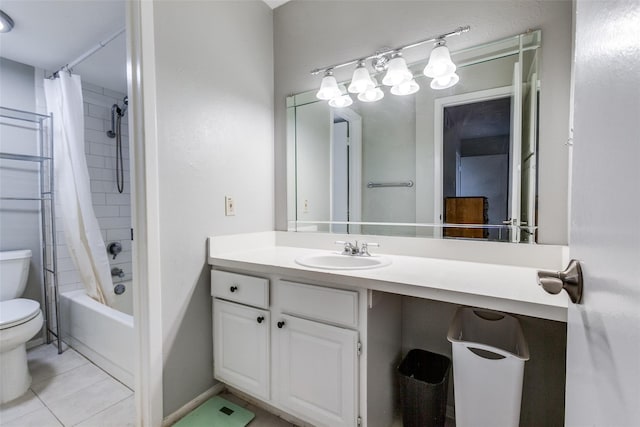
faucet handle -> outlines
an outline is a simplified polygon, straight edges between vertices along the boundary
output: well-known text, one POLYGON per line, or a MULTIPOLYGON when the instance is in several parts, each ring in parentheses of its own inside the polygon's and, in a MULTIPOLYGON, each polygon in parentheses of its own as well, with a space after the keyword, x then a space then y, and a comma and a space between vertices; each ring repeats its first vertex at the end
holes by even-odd
MULTIPOLYGON (((351 242, 338 240, 333 243, 343 245, 343 250, 342 254, 345 255, 351 255, 355 252, 353 252, 354 246, 351 242)), ((357 241, 356 243, 356 248, 357 246, 357 241)))
POLYGON ((368 250, 368 247, 372 246, 373 247, 380 247, 380 244, 378 243, 371 243, 363 242, 361 243, 360 254, 362 256, 371 256, 371 255, 368 250))

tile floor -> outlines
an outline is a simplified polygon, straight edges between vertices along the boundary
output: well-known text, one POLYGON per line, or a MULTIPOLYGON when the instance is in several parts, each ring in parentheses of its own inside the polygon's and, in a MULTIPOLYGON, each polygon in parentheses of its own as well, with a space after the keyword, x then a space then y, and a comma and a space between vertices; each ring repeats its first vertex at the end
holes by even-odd
POLYGON ((16 400, 0 405, 0 427, 67 427, 71 426, 88 427, 119 427, 134 426, 135 410, 133 391, 114 379, 71 348, 67 348, 61 355, 57 355, 57 347, 52 344, 37 347, 28 351, 29 368, 32 376, 32 385, 26 394, 16 400))
POLYGON ((246 427, 294 427, 294 425, 264 410, 226 391, 220 394, 221 397, 237 405, 241 406, 254 413, 255 417, 246 427))

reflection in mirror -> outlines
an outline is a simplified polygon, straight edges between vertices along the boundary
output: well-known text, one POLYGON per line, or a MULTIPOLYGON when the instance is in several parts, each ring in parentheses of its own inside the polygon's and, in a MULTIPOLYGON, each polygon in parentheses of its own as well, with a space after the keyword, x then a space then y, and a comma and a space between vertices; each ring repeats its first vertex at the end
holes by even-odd
POLYGON ((536 171, 539 85, 538 74, 539 30, 524 34, 452 53, 460 80, 457 85, 445 90, 431 90, 430 80, 421 74, 425 63, 414 63, 410 67, 421 90, 408 96, 397 96, 381 85, 385 97, 377 102, 363 102, 357 99, 349 107, 335 108, 316 98, 314 90, 287 98, 289 158, 289 230, 304 231, 474 239, 533 243, 536 239, 536 171))

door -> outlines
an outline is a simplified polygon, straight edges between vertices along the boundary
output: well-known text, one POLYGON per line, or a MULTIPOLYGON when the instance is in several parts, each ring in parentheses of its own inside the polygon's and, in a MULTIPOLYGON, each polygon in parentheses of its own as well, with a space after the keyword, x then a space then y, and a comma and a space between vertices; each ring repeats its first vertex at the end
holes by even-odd
POLYGON ((570 249, 571 256, 582 261, 585 287, 583 305, 570 305, 568 313, 567 346, 566 426, 637 426, 640 421, 640 262, 640 228, 637 214, 640 210, 640 131, 638 125, 640 114, 640 88, 636 76, 640 68, 640 39, 636 31, 640 23, 640 5, 637 1, 597 2, 578 0, 576 6, 576 21, 574 85, 574 125, 570 249))
POLYGON ((278 402, 283 408, 311 421, 314 425, 335 427, 344 426, 357 426, 357 351, 358 333, 352 330, 331 326, 286 315, 281 315, 277 326, 274 345, 278 346, 278 358, 273 378, 277 378, 278 402))
POLYGON ((250 394, 268 400, 270 383, 269 378, 269 353, 270 319, 268 311, 258 309, 217 299, 214 299, 213 305, 214 319, 214 374, 215 378, 250 394))

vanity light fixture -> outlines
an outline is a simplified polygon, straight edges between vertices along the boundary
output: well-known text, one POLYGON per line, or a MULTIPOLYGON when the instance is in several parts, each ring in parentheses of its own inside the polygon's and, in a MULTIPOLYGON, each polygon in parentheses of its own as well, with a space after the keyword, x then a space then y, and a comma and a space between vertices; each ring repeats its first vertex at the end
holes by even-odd
POLYGON ((417 82, 413 78, 410 80, 391 87, 390 91, 393 95, 397 95, 402 96, 409 95, 417 92, 420 88, 417 82))
POLYGON ((384 93, 381 88, 378 87, 377 79, 373 78, 372 79, 374 86, 359 94, 358 95, 358 99, 363 102, 374 102, 379 100, 384 97, 384 93))
POLYGON ((333 75, 332 69, 327 69, 322 80, 321 86, 319 90, 316 95, 317 98, 323 100, 330 100, 334 98, 342 95, 335 78, 333 75))
POLYGON ((453 86, 459 82, 459 76, 455 73, 453 73, 442 77, 434 78, 431 83, 430 87, 435 90, 441 90, 449 88, 453 86))
POLYGON ((375 85, 371 77, 369 72, 366 67, 364 60, 359 61, 357 68, 354 71, 351 83, 348 88, 348 91, 352 93, 358 93, 358 94, 366 92, 367 90, 375 88, 375 85))
POLYGON ((367 61, 371 61, 372 68, 377 72, 386 72, 382 81, 384 85, 391 86, 391 93, 395 95, 407 95, 417 92, 420 88, 402 55, 403 50, 413 48, 428 43, 435 42, 435 46, 430 55, 424 74, 434 79, 431 83, 431 89, 445 89, 454 85, 459 81, 459 76, 455 74, 456 66, 451 60, 450 54, 445 42, 446 38, 458 35, 470 31, 470 26, 462 26, 450 32, 395 48, 384 48, 371 55, 310 71, 312 75, 324 73, 320 89, 315 96, 322 100, 329 100, 330 106, 340 108, 350 105, 353 101, 348 94, 344 94, 339 88, 333 73, 335 69, 357 64, 347 91, 357 93, 359 101, 372 102, 382 99, 384 95, 382 89, 378 87, 367 68, 367 61))
POLYGON ((449 50, 444 39, 438 39, 436 42, 432 51, 431 52, 428 63, 423 72, 425 76, 432 78, 439 78, 453 74, 456 70, 456 66, 451 59, 449 50))
POLYGON ((402 56, 401 52, 394 52, 391 56, 392 59, 388 62, 387 71, 382 81, 383 84, 387 86, 395 86, 409 81, 413 79, 413 75, 407 66, 406 60, 402 56))
POLYGON ((328 102, 331 107, 338 108, 343 108, 349 106, 353 104, 353 101, 351 97, 347 94, 343 95, 341 95, 333 98, 328 102))
POLYGON ((14 26, 14 22, 11 17, 4 12, 5 11, 0 10, 0 33, 6 33, 10 31, 11 31, 14 26))

